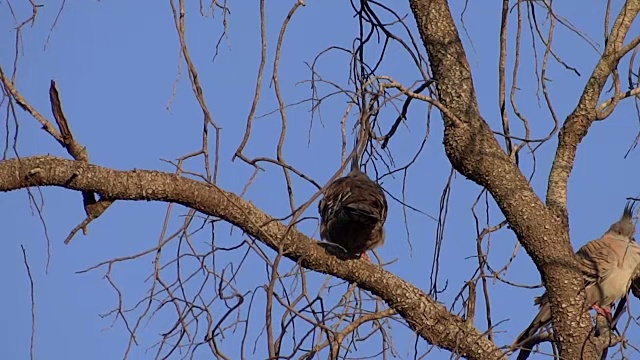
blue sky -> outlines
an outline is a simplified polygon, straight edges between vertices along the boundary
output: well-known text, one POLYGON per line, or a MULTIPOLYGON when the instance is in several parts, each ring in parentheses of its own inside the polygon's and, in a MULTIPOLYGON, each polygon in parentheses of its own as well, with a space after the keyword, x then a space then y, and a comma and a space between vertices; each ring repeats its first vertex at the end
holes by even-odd
MULTIPOLYGON (((180 62, 178 42, 168 2, 147 1, 68 2, 52 32, 58 4, 50 3, 40 9, 35 25, 24 30, 15 85, 29 101, 50 119, 48 88, 51 78, 57 81, 65 110, 77 140, 87 147, 92 163, 124 170, 139 168, 173 171, 163 159, 173 160, 200 147, 202 115, 192 93, 183 63, 174 97, 172 93, 180 62)), ((167 207, 160 203, 118 202, 89 227, 89 236, 78 235, 68 247, 62 243, 68 232, 84 218, 80 194, 57 188, 44 188, 44 215, 51 246, 50 272, 45 272, 47 245, 45 231, 24 190, 3 194, 0 200, 4 239, 0 244, 0 273, 3 281, 5 310, 0 315, 0 358, 23 359, 29 356, 30 313, 29 290, 20 245, 26 248, 35 284, 37 320, 36 355, 44 359, 122 358, 129 340, 122 322, 99 317, 117 305, 117 295, 104 278, 105 267, 81 275, 76 272, 108 259, 137 253, 157 245, 167 207)), ((187 7, 187 40, 215 121, 222 127, 219 187, 240 193, 253 168, 231 157, 241 141, 254 92, 260 49, 258 2, 243 7, 232 4, 227 37, 222 40, 216 60, 211 62, 222 27, 221 11, 216 9, 215 19, 199 17, 196 3, 187 7)), ((639 128, 633 103, 625 100, 607 121, 595 123, 579 150, 568 190, 572 241, 575 247, 599 236, 620 216, 626 197, 638 194, 637 151, 623 159, 639 128)), ((310 1, 294 15, 287 32, 280 67, 280 82, 286 103, 297 103, 311 97, 309 64, 318 52, 332 45, 350 48, 358 29, 348 2, 310 1)), ((309 102, 287 108, 288 132, 283 155, 289 163, 323 184, 340 166, 340 120, 349 102, 345 96, 334 96, 321 105, 321 117, 311 115, 309 102)), ((494 130, 499 128, 497 67, 500 6, 498 2, 467 3, 462 36, 472 69, 481 111, 494 130)), ((453 182, 441 258, 439 287, 447 287, 437 300, 448 305, 475 268, 475 222, 470 209, 480 188, 458 174, 453 182)), ((408 240, 401 205, 391 200, 385 246, 377 251, 384 260, 398 259, 387 269, 428 292, 437 223, 423 214, 407 211, 408 240)), ((572 110, 599 53, 567 29, 559 27, 554 37, 555 51, 569 64, 579 70, 580 77, 551 61, 547 74, 553 103, 561 121, 572 110)), ((427 145, 407 175, 406 202, 437 218, 441 192, 451 168, 442 148, 442 124, 439 114, 433 113, 427 145)), ((275 93, 269 81, 279 28, 293 2, 267 2, 268 61, 257 115, 270 114, 256 119, 245 155, 274 157, 280 124, 275 93)), ((498 345, 508 344, 528 324, 535 311, 532 300, 541 290, 525 290, 490 281, 490 295, 498 345)), ((553 127, 543 99, 537 97, 529 28, 525 27, 517 96, 518 108, 528 116, 534 138, 543 136, 553 127)), ((245 197, 273 216, 287 215, 288 203, 281 169, 267 164, 245 197)), ((154 254, 114 266, 111 277, 123 291, 125 304, 130 308, 147 294, 154 254)), ((389 144, 397 167, 412 159, 427 131, 426 106, 415 102, 406 122, 389 144)), ((29 115, 19 112, 19 156, 46 154, 70 157, 29 115)), ((555 9, 602 46, 604 4, 576 7, 561 4, 555 9)), ((140 345, 133 348, 130 358, 154 358, 155 348, 149 350, 174 323, 175 313, 165 309, 139 329, 140 345)), ((408 85, 420 77, 395 43, 377 74, 388 75, 408 85)), ((347 82, 349 57, 335 51, 319 60, 318 71, 324 78, 353 89, 347 82)), ((512 232, 505 229, 491 238, 489 260, 493 268, 501 268, 512 253, 516 240, 512 232)), ((504 277, 517 283, 539 284, 539 274, 522 249, 504 277)), ((555 145, 554 139, 537 150, 536 174, 531 184, 543 197, 555 145)), ((236 287, 243 293, 267 281, 264 267, 254 255, 244 267, 236 287)), ((0 2, 0 49, 13 49, 15 20, 10 15, 7 2, 0 2)), ((399 358, 412 358, 414 338, 398 324, 393 329, 399 358)), ((221 224, 216 230, 216 246, 238 244, 242 235, 221 224)), ((295 178, 296 204, 302 204, 316 189, 295 178)), ((402 193, 402 176, 384 178, 383 186, 398 198, 402 193)), ((168 233, 177 230, 187 209, 175 207, 168 233)), ((0 65, 10 73, 13 60, 12 50, 0 52, 0 65)), ((381 127, 386 131, 396 117, 392 107, 382 112, 381 127)), ((246 349, 247 358, 264 358, 266 337, 260 337, 255 354, 246 349)), ((11 3, 20 20, 32 11, 23 3, 11 3)), ((222 344, 231 356, 239 356, 234 336, 222 344)), ((495 224, 504 218, 490 200, 490 224, 495 224)), ((163 252, 163 261, 169 261, 179 246, 173 240, 163 252)), ((299 228, 317 239, 316 222, 308 221, 299 228)), ((212 237, 205 231, 194 235, 194 241, 205 247, 212 237)), ((522 168, 528 176, 533 166, 529 155, 525 151, 522 168)), ((203 171, 202 159, 188 162, 188 170, 203 171)), ((633 324, 628 339, 637 345, 640 332, 633 324)), ((511 13, 510 54, 513 50, 515 12, 511 13)), ((241 254, 232 254, 217 261, 238 263, 241 254)), ((460 25, 461 4, 453 2, 454 17, 460 25)), ((334 302, 345 290, 344 284, 327 299, 334 302)), ((476 327, 486 329, 482 314, 477 315, 476 327)), ((195 358, 209 358, 209 351, 197 350, 195 358)), ((309 275, 316 285, 325 279, 322 275, 309 275)), ((415 22, 409 15, 408 25, 416 37, 415 22)), ((433 358, 448 358, 447 352, 434 352, 433 358)), ((512 128, 522 131, 511 111, 512 128)), ((401 14, 409 14, 407 5, 395 8, 401 14)), ((328 94, 332 88, 320 85, 320 94, 328 94)), ((285 272, 294 265, 287 260, 282 266, 285 272)), ((257 309, 263 309, 264 299, 257 299, 257 309)), ((256 312, 255 325, 264 318, 256 312)), ((307 215, 315 216, 315 205, 307 215)))

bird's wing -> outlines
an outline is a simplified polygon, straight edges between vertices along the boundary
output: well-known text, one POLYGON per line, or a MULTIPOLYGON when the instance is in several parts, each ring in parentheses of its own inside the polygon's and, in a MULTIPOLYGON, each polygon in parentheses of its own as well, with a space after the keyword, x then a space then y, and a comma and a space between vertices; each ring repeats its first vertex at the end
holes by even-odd
POLYGON ((579 249, 576 253, 576 258, 587 285, 595 283, 600 281, 604 278, 608 277, 618 265, 620 260, 617 255, 614 247, 624 245, 608 236, 602 238, 590 241, 579 249))
POLYGON ((384 193, 381 187, 376 183, 366 178, 367 181, 353 181, 351 184, 351 197, 344 202, 344 206, 350 211, 356 214, 373 218, 377 220, 384 220, 386 217, 387 205, 384 193))
POLYGON ((319 212, 322 218, 327 218, 333 214, 350 195, 349 185, 346 177, 345 177, 334 180, 325 190, 323 198, 319 201, 318 208, 319 212))
POLYGON ((638 264, 635 269, 633 274, 631 278, 632 280, 631 286, 631 290, 633 294, 636 298, 640 299, 640 264, 638 264))
POLYGON ((370 179, 364 173, 358 172, 336 180, 325 189, 323 198, 318 205, 318 209, 320 214, 323 219, 327 219, 331 218, 338 212, 343 212, 344 216, 360 219, 359 221, 384 222, 386 219, 388 208, 384 192, 380 185, 370 179))

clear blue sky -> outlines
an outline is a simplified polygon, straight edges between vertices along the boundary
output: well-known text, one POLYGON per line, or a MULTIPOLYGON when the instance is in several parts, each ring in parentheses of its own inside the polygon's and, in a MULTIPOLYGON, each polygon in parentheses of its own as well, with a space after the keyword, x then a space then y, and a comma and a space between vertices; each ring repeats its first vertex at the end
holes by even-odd
MULTIPOLYGON (((180 60, 178 43, 168 2, 136 1, 68 2, 52 32, 58 5, 51 3, 40 9, 35 26, 23 32, 16 86, 28 100, 50 119, 48 88, 50 79, 56 79, 74 135, 87 147, 92 163, 124 170, 139 168, 173 171, 162 159, 173 159, 199 148, 202 116, 192 94, 184 66, 171 107, 167 109, 180 60)), ((80 194, 57 188, 45 188, 44 193, 44 216, 51 245, 51 266, 45 274, 47 244, 44 229, 29 202, 26 190, 4 194, 0 198, 3 240, 0 244, 0 272, 4 290, 0 318, 0 359, 27 359, 29 354, 30 315, 29 288, 20 246, 25 245, 34 277, 37 312, 36 356, 45 359, 121 359, 129 339, 122 322, 99 317, 117 305, 116 294, 104 278, 105 268, 82 274, 75 273, 108 258, 130 255, 152 247, 158 242, 166 204, 118 202, 90 226, 89 236, 78 235, 68 247, 62 243, 68 232, 84 218, 80 194)), ((220 187, 239 193, 253 169, 231 157, 241 140, 254 91, 260 44, 258 3, 249 1, 244 7, 232 4, 227 38, 222 41, 218 58, 211 62, 221 30, 221 12, 217 10, 215 19, 202 19, 194 2, 187 10, 187 38, 211 112, 222 128, 220 187)), ((572 242, 576 247, 600 235, 620 216, 626 197, 638 194, 637 151, 623 159, 639 128, 632 102, 626 101, 607 121, 596 123, 581 146, 570 182, 569 202, 572 242)), ((320 50, 332 45, 350 48, 358 27, 347 1, 308 1, 289 24, 280 67, 280 79, 285 102, 292 104, 310 97, 308 64, 320 50)), ((340 166, 339 121, 348 103, 345 96, 329 98, 312 124, 311 143, 307 146, 311 116, 309 103, 287 108, 289 129, 285 149, 286 160, 323 184, 340 166)), ((469 1, 464 23, 469 35, 462 33, 484 118, 497 130, 499 125, 497 69, 500 3, 469 1)), ((438 299, 448 305, 475 268, 475 228, 470 208, 480 188, 458 174, 454 181, 441 258, 440 287, 448 286, 438 299)), ((398 259, 388 270, 427 291, 437 222, 409 210, 410 250, 400 204, 391 201, 386 244, 378 252, 384 260, 398 259)), ((442 148, 442 124, 438 113, 433 117, 427 146, 408 175, 406 194, 409 204, 437 218, 440 198, 450 167, 442 148)), ((599 54, 567 29, 558 29, 554 38, 556 52, 581 73, 581 78, 552 62, 549 67, 550 91, 558 115, 562 120, 573 107, 599 54)), ((528 324, 535 310, 531 299, 542 290, 524 290, 491 282, 490 293, 498 344, 508 344, 528 324)), ((534 138, 544 136, 553 126, 542 99, 537 98, 532 52, 529 45, 523 47, 517 104, 530 120, 534 138)), ((284 216, 289 209, 280 168, 266 166, 246 197, 271 215, 284 216)), ((128 308, 144 297, 151 283, 144 281, 153 269, 153 255, 115 266, 111 274, 122 290, 128 308)), ((425 105, 416 103, 405 126, 401 126, 390 146, 397 165, 404 165, 414 154, 426 132, 425 105)), ((269 82, 278 30, 293 1, 267 2, 269 55, 258 116, 277 109, 277 101, 269 82)), ((65 151, 27 115, 20 111, 19 156, 49 154, 69 158, 65 151)), ((604 2, 589 2, 589 6, 559 5, 556 10, 601 45, 604 2)), ((254 132, 245 154, 274 157, 280 121, 277 113, 256 120, 254 132)), ((130 358, 152 358, 156 348, 147 351, 173 324, 175 314, 166 309, 143 326, 130 358)), ((0 63, 6 72, 11 72, 15 22, 5 2, 0 2, 0 63)), ((379 72, 409 84, 420 77, 395 44, 379 72)), ((319 73, 325 78, 347 86, 348 56, 335 53, 320 60, 319 73)), ((517 243, 513 232, 505 230, 491 238, 490 262, 494 268, 501 268, 517 243)), ((538 273, 522 249, 504 278, 529 285, 540 282, 538 273)), ((550 141, 539 150, 533 186, 543 196, 556 141, 550 141)), ((268 281, 262 264, 255 261, 246 264, 237 288, 244 292, 268 281)), ((396 348, 400 358, 411 358, 414 338, 396 324, 396 348)), ((241 235, 221 226, 215 241, 219 247, 238 243, 241 235)), ((296 203, 301 204, 316 190, 295 178, 296 203)), ((383 179, 386 190, 401 197, 402 176, 383 179)), ((24 1, 11 3, 20 20, 31 12, 24 1)), ((178 207, 170 225, 169 234, 177 229, 186 210, 178 207)), ((255 356, 247 349, 248 358, 264 358, 266 337, 261 337, 255 356)), ((380 123, 386 131, 396 116, 388 110, 380 123)), ((491 204, 491 225, 503 220, 500 212, 491 204)), ((263 299, 258 299, 255 323, 262 321, 263 299)), ((633 325, 628 340, 637 345, 640 332, 633 325)), ((193 240, 204 246, 211 237, 201 232, 193 240)), ((225 346, 233 357, 237 346, 232 336, 225 346)), ((315 223, 309 221, 301 228, 314 237, 315 223)), ((460 24, 461 2, 454 1, 454 16, 460 24)), ((176 250, 175 240, 163 255, 166 262, 176 250)), ((203 171, 200 159, 188 165, 194 171, 203 171)), ((529 155, 523 155, 527 176, 531 170, 529 155)), ((197 350, 196 358, 209 358, 209 351, 197 350)), ((409 16, 408 24, 416 38, 415 21, 409 16)), ((329 299, 335 301, 344 289, 342 285, 329 299)), ((396 8, 400 14, 410 14, 407 5, 396 8)), ((475 326, 487 328, 481 313, 475 326)), ((433 358, 449 358, 446 352, 434 352, 433 358)), ((238 262, 237 254, 217 261, 238 262)), ((523 34, 526 45, 531 43, 528 28, 523 34)), ((320 86, 321 95, 333 90, 327 86, 320 86)), ((311 275, 314 282, 322 281, 325 276, 311 275)), ((521 131, 512 113, 513 128, 521 131)), ((293 266, 287 259, 283 272, 293 266)), ((316 216, 314 205, 308 215, 316 216)))

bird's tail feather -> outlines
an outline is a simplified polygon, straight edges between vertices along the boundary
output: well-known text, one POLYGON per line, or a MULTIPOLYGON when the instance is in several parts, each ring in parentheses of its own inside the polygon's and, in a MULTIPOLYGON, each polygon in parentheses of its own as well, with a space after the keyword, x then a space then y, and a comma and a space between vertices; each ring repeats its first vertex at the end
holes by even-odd
POLYGON ((531 337, 542 327, 548 324, 551 320, 551 314, 549 304, 545 302, 545 303, 541 305, 537 315, 532 321, 530 325, 517 337, 513 344, 514 347, 520 346, 524 342, 531 337))

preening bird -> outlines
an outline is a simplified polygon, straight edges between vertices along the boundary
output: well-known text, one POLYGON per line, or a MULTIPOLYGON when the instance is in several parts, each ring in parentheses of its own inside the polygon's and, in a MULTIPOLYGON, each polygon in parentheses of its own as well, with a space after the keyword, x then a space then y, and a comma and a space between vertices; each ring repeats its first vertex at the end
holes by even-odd
POLYGON ((386 198, 382 188, 359 169, 357 156, 353 157, 350 173, 345 176, 337 179, 328 185, 324 192, 324 196, 320 201, 318 207, 320 218, 320 235, 322 239, 340 246, 350 255, 368 258, 365 252, 383 244, 384 240, 384 224, 386 220, 388 208, 386 198))
MULTIPOLYGON (((586 304, 585 311, 591 308, 611 320, 611 305, 628 293, 635 270, 640 263, 640 247, 633 237, 636 229, 632 221, 634 210, 634 206, 630 201, 625 207, 620 220, 610 226, 607 232, 600 238, 589 242, 583 246, 576 252, 575 256, 585 281, 586 304)), ((514 347, 520 345, 551 321, 551 314, 546 291, 542 296, 536 298, 534 303, 540 307, 539 312, 528 327, 520 334, 514 343, 514 347)))

